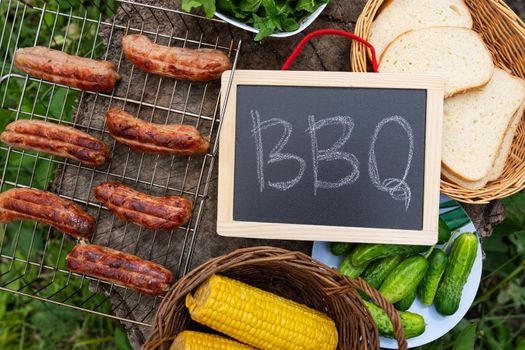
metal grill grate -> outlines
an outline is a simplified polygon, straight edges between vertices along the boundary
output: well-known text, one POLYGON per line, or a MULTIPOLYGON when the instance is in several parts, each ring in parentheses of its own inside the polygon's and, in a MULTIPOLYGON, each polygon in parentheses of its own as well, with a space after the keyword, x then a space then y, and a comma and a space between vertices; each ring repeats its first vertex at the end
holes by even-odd
MULTIPOLYGON (((168 267, 179 277, 189 268, 213 172, 217 139, 220 128, 220 82, 195 83, 163 78, 146 74, 135 68, 123 56, 119 41, 124 34, 143 33, 159 44, 195 48, 204 47, 224 50, 236 65, 241 42, 235 41, 229 28, 225 23, 165 8, 123 0, 114 1, 115 7, 91 13, 87 6, 83 13, 75 13, 68 2, 26 4, 16 0, 2 0, 0 5, 6 14, 0 32, 0 47, 7 49, 1 58, 0 107, 2 123, 21 118, 45 120, 73 126, 105 141, 112 150, 111 162, 100 167, 90 168, 68 160, 0 145, 3 167, 0 185, 2 192, 12 187, 27 187, 46 188, 81 205, 97 219, 97 232, 90 241, 135 254, 168 267), (111 94, 84 92, 18 74, 10 62, 15 48, 34 45, 48 46, 81 56, 107 59, 114 63, 123 79, 111 94), (135 152, 114 142, 105 129, 104 120, 105 112, 112 107, 119 107, 143 119, 159 123, 182 123, 194 125, 212 141, 212 151, 203 157, 184 158, 135 152), (193 219, 186 225, 170 232, 155 232, 117 219, 95 200, 92 194, 93 187, 106 180, 122 182, 136 189, 156 195, 185 195, 194 202, 193 219), (22 27, 36 23, 34 42, 20 41, 22 27), (118 16, 109 17, 108 11, 117 12, 118 16), (71 109, 75 100, 79 108, 71 109)), ((88 277, 70 273, 65 267, 64 258, 76 242, 45 225, 32 222, 16 222, 0 226, 0 290, 19 294, 145 326, 150 325, 158 299, 141 295, 125 288, 88 277), (118 297, 119 302, 111 304, 99 292, 118 297)))

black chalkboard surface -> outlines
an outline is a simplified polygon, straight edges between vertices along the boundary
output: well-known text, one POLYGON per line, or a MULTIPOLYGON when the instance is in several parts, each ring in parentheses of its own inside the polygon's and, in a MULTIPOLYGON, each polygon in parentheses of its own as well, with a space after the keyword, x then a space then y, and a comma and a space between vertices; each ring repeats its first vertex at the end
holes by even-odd
POLYGON ((436 239, 437 230, 442 102, 431 103, 440 96, 441 80, 390 77, 379 74, 368 74, 305 72, 267 72, 272 78, 238 70, 234 76, 224 120, 220 148, 218 234, 249 237, 362 241, 404 242, 417 244, 430 243, 436 239), (224 156, 229 169, 225 171, 224 156), (320 77, 317 84, 312 77, 320 77), (338 82, 342 75, 347 80, 338 82))
POLYGON ((237 90, 237 106, 234 203, 233 218, 240 221, 250 221, 407 229, 422 230, 424 179, 426 100, 426 90, 314 87, 268 86, 238 85, 237 90))

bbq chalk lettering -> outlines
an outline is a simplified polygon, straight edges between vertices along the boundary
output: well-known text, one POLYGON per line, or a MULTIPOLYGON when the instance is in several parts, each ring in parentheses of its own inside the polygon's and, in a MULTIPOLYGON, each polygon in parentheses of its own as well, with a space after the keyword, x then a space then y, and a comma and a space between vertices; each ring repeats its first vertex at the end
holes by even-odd
POLYGON ((444 83, 442 78, 404 74, 285 71, 237 70, 222 74, 220 120, 217 131, 218 149, 217 232, 224 236, 239 237, 373 243, 431 245, 437 241, 438 223, 444 83))
MULTIPOLYGON (((404 202, 406 211, 410 205, 411 189, 406 180, 409 173, 414 151, 414 137, 411 125, 403 116, 391 116, 383 119, 378 123, 371 138, 368 162, 368 174, 370 180, 377 190, 387 192, 393 200, 404 202), (389 177, 381 180, 375 152, 375 145, 382 129, 388 127, 389 124, 397 124, 404 130, 409 146, 405 167, 401 178, 389 177)), ((318 189, 335 189, 356 183, 360 176, 360 162, 354 154, 341 150, 351 138, 355 125, 351 116, 336 116, 322 119, 318 119, 313 115, 308 115, 308 128, 304 131, 310 135, 313 175, 313 194, 317 195, 318 189), (321 178, 319 169, 322 163, 327 163, 337 161, 346 163, 348 175, 336 181, 326 181, 321 178), (317 131, 326 127, 334 127, 342 130, 342 135, 329 148, 319 149, 317 131)), ((289 122, 281 118, 262 119, 258 110, 252 109, 250 113, 253 127, 251 131, 255 144, 257 164, 256 174, 260 192, 266 191, 266 185, 280 191, 290 190, 302 180, 305 173, 307 161, 298 155, 285 151, 286 146, 292 136, 294 126, 289 122), (284 181, 274 182, 265 177, 265 168, 269 165, 288 161, 297 162, 297 171, 294 177, 284 181), (270 149, 266 155, 263 132, 272 128, 282 128, 282 134, 277 144, 270 149)))

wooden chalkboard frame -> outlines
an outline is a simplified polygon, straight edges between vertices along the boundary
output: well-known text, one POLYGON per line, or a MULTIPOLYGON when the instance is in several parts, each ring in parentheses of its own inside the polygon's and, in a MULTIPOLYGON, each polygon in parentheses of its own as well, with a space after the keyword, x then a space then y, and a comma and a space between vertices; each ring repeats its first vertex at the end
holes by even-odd
POLYGON ((227 87, 231 79, 231 89, 226 102, 226 89, 222 89, 221 103, 226 103, 219 140, 219 163, 217 233, 222 236, 252 238, 302 240, 312 240, 369 243, 430 245, 437 242, 439 209, 439 196, 444 88, 444 83, 441 77, 418 75, 373 73, 328 72, 251 70, 236 70, 232 78, 230 70, 222 75, 222 86, 227 87), (408 230, 314 225, 237 221, 233 220, 236 123, 237 85, 293 86, 327 87, 391 88, 396 89, 422 89, 427 91, 427 112, 426 116, 423 215, 423 230, 408 230))

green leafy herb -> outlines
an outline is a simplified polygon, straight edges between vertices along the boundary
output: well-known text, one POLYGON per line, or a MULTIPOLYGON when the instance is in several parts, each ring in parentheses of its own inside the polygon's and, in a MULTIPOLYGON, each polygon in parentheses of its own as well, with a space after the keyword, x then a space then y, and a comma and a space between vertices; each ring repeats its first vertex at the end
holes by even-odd
POLYGON ((212 17, 217 10, 226 15, 230 16, 254 27, 260 31, 254 39, 258 41, 274 33, 283 31, 288 32, 297 30, 301 21, 319 8, 323 4, 327 3, 330 0, 215 0, 182 0, 182 9, 188 12, 195 8, 201 8, 207 17, 212 17))
POLYGON ((463 330, 455 340, 453 350, 469 350, 474 349, 476 338, 476 324, 470 324, 463 330))
POLYGON ((189 12, 194 8, 202 8, 204 12, 207 17, 211 17, 214 15, 216 8, 215 4, 215 0, 183 0, 182 3, 182 9, 185 11, 189 12))

